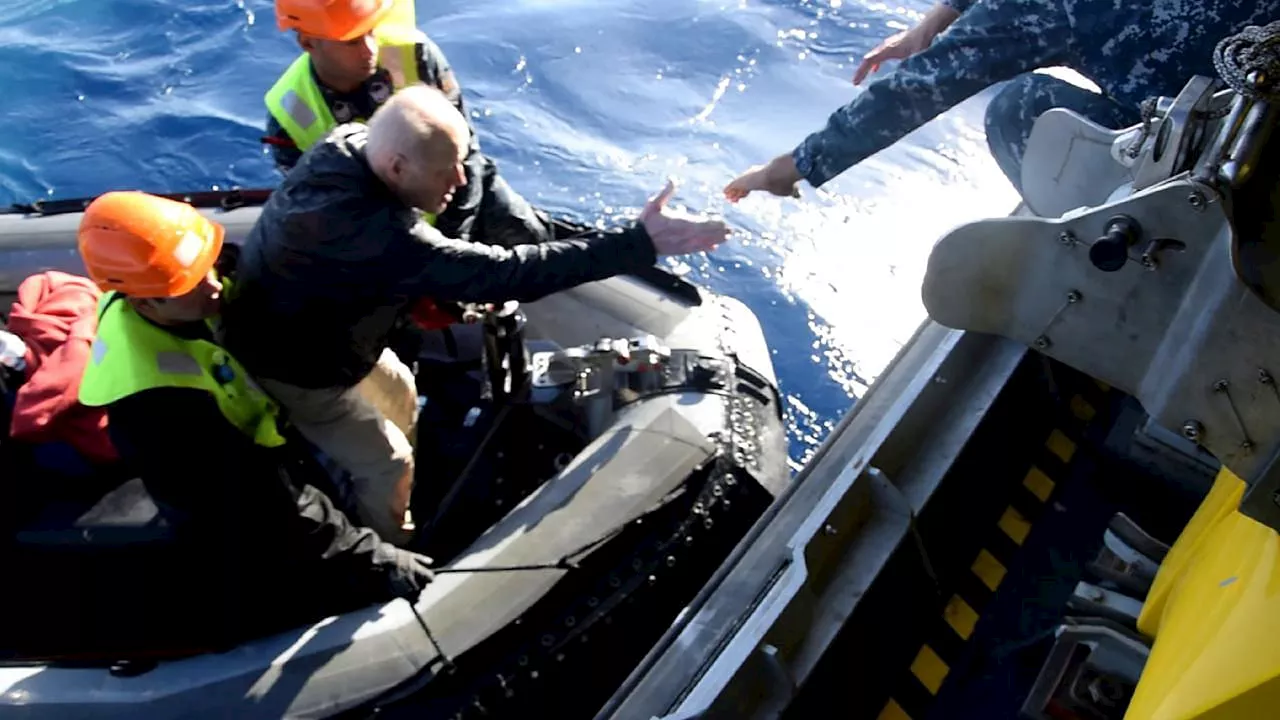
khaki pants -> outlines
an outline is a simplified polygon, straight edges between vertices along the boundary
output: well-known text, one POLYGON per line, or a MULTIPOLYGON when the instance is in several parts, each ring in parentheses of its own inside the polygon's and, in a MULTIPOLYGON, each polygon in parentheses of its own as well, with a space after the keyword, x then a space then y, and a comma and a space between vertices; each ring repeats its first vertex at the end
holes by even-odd
POLYGON ((288 418, 301 434, 353 476, 352 491, 359 516, 352 521, 376 531, 384 540, 397 544, 406 542, 410 533, 404 529, 413 482, 417 411, 417 389, 412 373, 390 349, 385 349, 369 375, 354 388, 303 388, 264 378, 258 382, 288 413, 288 418))

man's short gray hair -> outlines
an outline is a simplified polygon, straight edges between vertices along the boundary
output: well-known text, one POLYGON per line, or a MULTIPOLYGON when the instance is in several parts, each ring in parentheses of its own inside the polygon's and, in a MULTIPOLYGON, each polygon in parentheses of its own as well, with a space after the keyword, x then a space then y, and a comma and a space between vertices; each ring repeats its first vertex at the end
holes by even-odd
MULTIPOLYGON (((440 153, 439 134, 446 133, 451 129, 465 144, 469 130, 465 119, 444 93, 436 88, 422 84, 414 84, 399 90, 373 113, 368 122, 366 156, 371 164, 382 165, 389 162, 398 154, 417 162, 434 160, 440 153)), ((455 159, 449 158, 442 161, 453 163, 455 159)))

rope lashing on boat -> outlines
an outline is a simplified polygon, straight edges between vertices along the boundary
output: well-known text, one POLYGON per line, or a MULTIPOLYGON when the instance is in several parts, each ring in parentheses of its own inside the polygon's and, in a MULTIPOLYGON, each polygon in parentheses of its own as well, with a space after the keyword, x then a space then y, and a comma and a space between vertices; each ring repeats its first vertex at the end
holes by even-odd
POLYGON ((685 492, 685 488, 681 486, 665 496, 651 508, 631 519, 621 523, 598 538, 587 543, 562 556, 553 562, 481 567, 456 567, 433 570, 434 574, 512 572, 546 570, 579 570, 578 558, 586 554, 615 537, 629 525, 640 523, 646 518, 666 507, 669 502, 685 492))
POLYGON ((1280 21, 1275 21, 1263 26, 1247 26, 1240 32, 1222 39, 1215 48, 1213 58, 1215 68, 1223 81, 1236 92, 1245 97, 1273 101, 1280 100, 1280 21))
MULTIPOLYGON (((511 572, 561 569, 566 570, 575 570, 579 568, 576 558, 610 539, 618 533, 628 524, 635 521, 629 521, 605 534, 600 538, 584 545, 564 555, 555 562, 512 565, 505 566, 440 568, 432 571, 437 575, 445 574, 511 572)), ((415 618, 427 637, 445 669, 452 669, 455 665, 452 659, 446 654, 413 601, 405 597, 415 618)), ((635 520, 640 520, 658 508, 638 516, 635 520)))
POLYGON ((568 570, 574 570, 579 568, 578 562, 567 555, 552 563, 542 563, 518 565, 466 568, 444 568, 433 571, 437 574, 458 573, 481 573, 563 569, 568 570))
MULTIPOLYGON (((565 555, 554 562, 501 566, 440 568, 432 572, 437 575, 441 574, 511 572, 561 569, 566 570, 575 570, 579 568, 576 558, 586 553, 615 536, 628 524, 636 521, 630 521, 614 529, 600 538, 584 545, 565 555)), ((445 669, 452 669, 455 663, 444 651, 432 632, 413 601, 406 598, 414 615, 441 661, 445 669)), ((638 516, 635 520, 640 520, 658 508, 638 516)))
MULTIPOLYGON (((1263 26, 1247 26, 1238 33, 1224 37, 1215 47, 1212 58, 1215 69, 1224 83, 1243 97, 1273 101, 1280 100, 1280 21, 1275 21, 1263 26)), ((1156 113, 1158 98, 1153 95, 1140 104, 1141 131, 1125 152, 1128 157, 1136 159, 1149 136, 1156 113)), ((1219 114, 1211 117, 1225 116, 1226 108, 1219 114)))
MULTIPOLYGON (((598 538, 581 546, 562 556, 554 562, 480 567, 463 567, 441 568, 432 571, 436 575, 446 574, 475 573, 513 572, 548 570, 579 570, 578 558, 615 537, 630 525, 642 522, 646 518, 666 507, 669 502, 685 492, 685 487, 681 486, 665 496, 653 507, 634 518, 621 523, 598 538)), ((445 653, 413 601, 405 597, 415 618, 430 642, 445 669, 452 669, 455 665, 452 659, 445 653)))
POLYGON ((456 666, 451 657, 446 654, 438 641, 432 632, 413 601, 406 598, 404 598, 409 605, 411 612, 426 635, 434 650, 440 659, 444 669, 451 670, 456 666))
POLYGON ((1142 126, 1140 132, 1124 151, 1131 160, 1137 158, 1143 145, 1150 136, 1152 123, 1156 113, 1158 97, 1150 96, 1140 104, 1140 115, 1142 126))

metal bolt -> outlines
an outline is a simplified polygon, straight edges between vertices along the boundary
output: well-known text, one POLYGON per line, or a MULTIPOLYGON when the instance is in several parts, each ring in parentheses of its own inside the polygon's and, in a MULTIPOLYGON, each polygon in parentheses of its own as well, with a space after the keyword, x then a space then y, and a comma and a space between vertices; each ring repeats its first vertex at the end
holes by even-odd
POLYGON ((824 533, 828 535, 837 535, 837 530, 833 525, 829 524, 825 524, 823 528, 824 533))
POLYGON ((1077 242, 1077 238, 1069 231, 1063 231, 1058 236, 1058 241, 1062 244, 1069 247, 1074 246, 1077 242))
POLYGON ((1045 335, 1041 335, 1035 339, 1034 344, 1037 349, 1042 350, 1048 349, 1052 344, 1049 338, 1045 335))
POLYGON ((1188 420, 1183 425, 1181 430, 1183 437, 1191 441, 1196 442, 1202 437, 1204 430, 1203 426, 1199 421, 1193 420, 1188 420))
POLYGON ((1200 191, 1196 190, 1191 192, 1188 197, 1188 202, 1192 208, 1198 211, 1202 211, 1206 205, 1206 198, 1200 191))
POLYGON ((1278 386, 1273 376, 1265 368, 1258 368, 1258 381, 1266 387, 1270 388, 1272 395, 1280 402, 1280 386, 1278 386))
POLYGON ((1095 678, 1088 686, 1088 693, 1095 703, 1107 707, 1114 707, 1123 700, 1125 693, 1121 686, 1112 678, 1106 675, 1095 678))

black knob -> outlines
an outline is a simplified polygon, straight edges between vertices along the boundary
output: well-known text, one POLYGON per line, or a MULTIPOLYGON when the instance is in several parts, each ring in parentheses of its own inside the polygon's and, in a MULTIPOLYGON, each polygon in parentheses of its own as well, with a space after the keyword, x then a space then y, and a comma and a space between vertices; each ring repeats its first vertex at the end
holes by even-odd
POLYGON ((1115 272, 1123 267, 1128 258, 1128 248, 1139 240, 1141 233, 1139 225, 1128 216, 1118 216, 1111 219, 1106 226, 1105 233, 1092 244, 1089 251, 1089 259, 1096 268, 1105 272, 1115 272))

